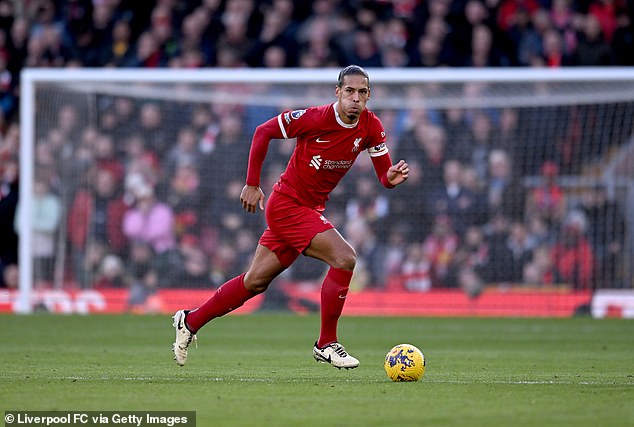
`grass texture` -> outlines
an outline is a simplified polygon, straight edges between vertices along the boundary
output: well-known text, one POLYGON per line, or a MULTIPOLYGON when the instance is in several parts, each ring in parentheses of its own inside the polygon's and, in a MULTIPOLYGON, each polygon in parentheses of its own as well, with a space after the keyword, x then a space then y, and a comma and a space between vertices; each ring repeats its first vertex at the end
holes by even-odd
POLYGON ((172 359, 171 347, 174 333, 169 316, 97 315, 85 316, 39 315, 27 316, 0 315, 0 410, 141 411, 159 410, 196 411, 197 426, 204 426, 412 426, 631 426, 634 421, 634 322, 625 320, 607 319, 378 318, 342 317, 338 337, 350 352, 362 362, 359 368, 347 371, 314 362, 311 351, 319 326, 318 316, 260 313, 251 315, 231 315, 214 321, 199 332, 198 348, 191 348, 187 365, 179 368, 172 359), (383 370, 383 360, 390 347, 400 343, 413 343, 425 353, 427 367, 424 379, 415 383, 391 383, 383 370))

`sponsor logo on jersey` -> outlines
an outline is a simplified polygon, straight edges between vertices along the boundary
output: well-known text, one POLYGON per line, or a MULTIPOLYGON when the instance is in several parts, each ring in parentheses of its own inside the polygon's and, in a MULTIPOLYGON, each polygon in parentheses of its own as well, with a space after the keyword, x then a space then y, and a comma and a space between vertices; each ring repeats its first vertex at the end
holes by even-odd
POLYGON ((316 155, 314 156, 313 156, 309 164, 312 168, 313 167, 317 170, 319 170, 321 166, 322 162, 321 157, 320 155, 316 155))
POLYGON ((317 138, 316 141, 318 143, 323 143, 330 142, 330 140, 322 140, 321 138, 317 138))
POLYGON ((311 158, 309 165, 317 170, 324 169, 328 170, 341 169, 348 169, 352 166, 353 162, 352 160, 328 160, 322 159, 321 155, 316 155, 311 158))
POLYGON ((359 148, 360 143, 362 140, 362 138, 355 138, 354 143, 353 141, 354 146, 352 150, 354 152, 360 151, 359 150, 360 146, 359 148))
POLYGON ((286 123, 286 124, 290 124, 291 118, 290 119, 290 114, 291 113, 288 112, 284 113, 283 117, 286 123))
POLYGON ((298 119, 304 114, 306 110, 304 109, 300 110, 295 110, 290 113, 292 119, 298 119))
POLYGON ((324 160, 323 163, 323 169, 347 169, 351 167, 353 162, 352 160, 324 160))

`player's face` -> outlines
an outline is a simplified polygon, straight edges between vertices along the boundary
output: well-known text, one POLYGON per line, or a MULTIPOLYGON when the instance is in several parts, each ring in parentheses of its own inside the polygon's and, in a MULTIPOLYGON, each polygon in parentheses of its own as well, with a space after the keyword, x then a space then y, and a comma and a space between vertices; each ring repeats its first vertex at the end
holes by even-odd
POLYGON ((367 102, 370 97, 370 91, 368 79, 361 75, 348 75, 343 78, 343 83, 341 87, 336 86, 336 95, 338 99, 338 112, 341 118, 344 122, 349 124, 354 123, 358 120, 361 113, 365 108, 367 102))

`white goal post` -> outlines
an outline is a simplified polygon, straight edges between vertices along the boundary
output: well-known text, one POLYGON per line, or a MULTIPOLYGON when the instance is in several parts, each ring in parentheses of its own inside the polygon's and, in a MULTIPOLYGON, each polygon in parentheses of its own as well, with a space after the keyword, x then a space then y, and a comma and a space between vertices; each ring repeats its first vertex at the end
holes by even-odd
MULTIPOLYGON (((31 313, 34 309, 32 301, 33 281, 33 238, 31 213, 35 171, 37 121, 44 105, 36 100, 41 87, 55 86, 71 92, 89 93, 94 91, 115 96, 128 96, 142 99, 179 100, 186 102, 249 103, 281 109, 287 106, 298 108, 332 101, 338 69, 212 69, 190 70, 155 69, 24 69, 21 74, 20 97, 20 118, 21 140, 20 150, 19 251, 19 297, 14 311, 21 313, 31 313), (250 91, 243 93, 222 90, 223 83, 233 88, 241 86, 273 85, 288 91, 283 93, 250 91), (322 91, 307 90, 317 84, 322 91)), ((594 105, 619 103, 628 105, 634 103, 634 67, 593 68, 527 69, 368 69, 373 91, 369 107, 374 110, 394 110, 411 109, 442 110, 451 109, 542 108, 554 106, 594 105)), ((626 281, 631 288, 634 233, 634 167, 631 162, 624 164, 624 156, 631 157, 634 129, 623 131, 630 136, 630 141, 618 141, 618 151, 603 159, 599 174, 578 173, 560 176, 559 184, 574 191, 579 187, 605 183, 611 197, 617 197, 625 213, 626 233, 624 255, 626 281)), ((537 182, 537 176, 525 176, 524 183, 529 187, 537 182)))

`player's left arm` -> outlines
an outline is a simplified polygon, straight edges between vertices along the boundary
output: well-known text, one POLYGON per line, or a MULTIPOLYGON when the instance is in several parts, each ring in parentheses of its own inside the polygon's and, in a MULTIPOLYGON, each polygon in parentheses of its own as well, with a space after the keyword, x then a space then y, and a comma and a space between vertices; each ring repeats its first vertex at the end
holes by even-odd
POLYGON ((369 122, 370 132, 369 130, 370 140, 368 146, 367 151, 371 158, 377 176, 384 187, 389 188, 393 188, 407 180, 409 171, 409 166, 403 159, 393 165, 386 142, 386 133, 382 123, 373 113, 369 113, 371 117, 369 122))
POLYGON ((393 164, 389 153, 385 152, 386 153, 376 156, 371 156, 372 162, 377 176, 385 188, 393 188, 407 180, 409 171, 409 166, 404 160, 400 160, 395 164, 393 164))
POLYGON ((255 213, 257 209, 264 210, 264 200, 265 196, 260 187, 260 179, 262 167, 266 156, 271 139, 282 138, 283 136, 279 126, 279 115, 261 124, 257 127, 254 133, 250 150, 247 171, 246 184, 243 188, 240 196, 240 200, 244 209, 248 212, 255 213))

